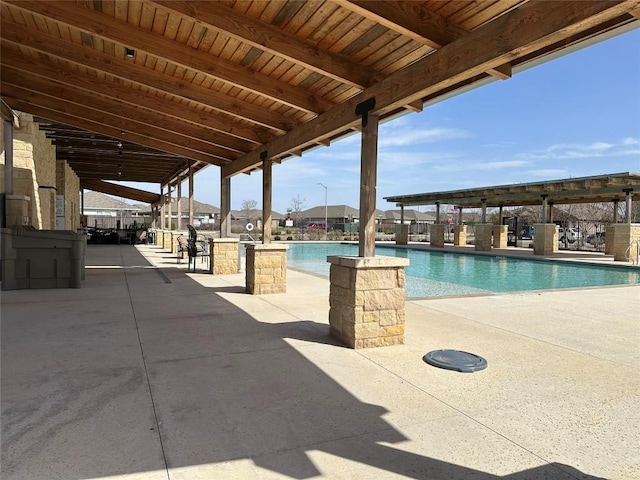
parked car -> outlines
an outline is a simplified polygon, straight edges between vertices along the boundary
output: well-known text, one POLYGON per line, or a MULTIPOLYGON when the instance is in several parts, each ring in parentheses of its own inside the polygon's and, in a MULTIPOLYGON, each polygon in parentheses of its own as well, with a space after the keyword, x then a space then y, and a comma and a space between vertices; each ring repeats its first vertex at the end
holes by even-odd
POLYGON ((305 225, 305 229, 316 230, 328 231, 332 229, 330 224, 325 224, 325 222, 310 222, 312 223, 308 223, 305 225))
POLYGON ((577 228, 569 228, 565 229, 560 227, 558 234, 559 240, 561 242, 565 242, 565 235, 566 239, 569 243, 573 243, 581 238, 581 234, 577 228))
POLYGON ((593 245, 600 245, 604 243, 605 241, 605 232, 597 232, 586 237, 586 242, 593 245))
POLYGON ((522 231, 521 236, 522 239, 532 239, 534 235, 534 227, 529 225, 530 226, 525 226, 522 231))

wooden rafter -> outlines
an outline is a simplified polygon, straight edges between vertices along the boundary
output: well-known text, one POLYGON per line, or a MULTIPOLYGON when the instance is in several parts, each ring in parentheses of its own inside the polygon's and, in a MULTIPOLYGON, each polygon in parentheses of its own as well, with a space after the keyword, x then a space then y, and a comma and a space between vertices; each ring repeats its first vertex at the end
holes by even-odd
POLYGON ((177 12, 191 20, 195 21, 208 28, 213 28, 271 54, 278 56, 344 83, 363 89, 381 79, 381 75, 371 68, 359 65, 338 54, 334 54, 303 41, 294 35, 289 34, 280 29, 242 15, 232 9, 217 2, 199 1, 180 2, 156 0, 148 0, 149 3, 160 6, 171 11, 177 12))
POLYGON ((640 2, 633 0, 620 2, 541 2, 529 3, 511 12, 451 43, 430 55, 389 76, 384 80, 285 135, 275 139, 262 148, 255 150, 222 169, 222 176, 231 176, 260 166, 259 153, 266 149, 271 157, 315 143, 319 139, 331 136, 357 124, 359 120, 355 113, 355 105, 369 98, 376 97, 375 114, 385 114, 413 101, 496 67, 503 65, 520 56, 554 43, 600 23, 633 10, 640 2))
MULTIPOLYGON (((101 38, 110 40, 140 52, 145 52, 172 63, 204 73, 218 79, 298 109, 316 114, 329 108, 334 104, 303 90, 283 83, 245 67, 219 59, 213 66, 209 54, 192 48, 186 48, 178 43, 153 32, 148 32, 90 9, 78 6, 66 1, 54 1, 40 2, 24 0, 7 0, 16 6, 64 23, 101 38)), ((68 42, 64 42, 65 48, 69 48, 68 42)), ((87 51, 84 47, 80 51, 87 51)))

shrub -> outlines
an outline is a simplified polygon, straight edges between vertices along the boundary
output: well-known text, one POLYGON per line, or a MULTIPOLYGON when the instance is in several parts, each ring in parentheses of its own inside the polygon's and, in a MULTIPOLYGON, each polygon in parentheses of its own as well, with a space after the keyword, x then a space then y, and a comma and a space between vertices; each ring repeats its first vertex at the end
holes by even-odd
POLYGON ((293 237, 292 236, 288 236, 287 239, 287 241, 292 241, 293 239, 293 237))
POLYGON ((281 239, 281 237, 277 235, 274 237, 275 242, 276 241, 280 241, 281 239))

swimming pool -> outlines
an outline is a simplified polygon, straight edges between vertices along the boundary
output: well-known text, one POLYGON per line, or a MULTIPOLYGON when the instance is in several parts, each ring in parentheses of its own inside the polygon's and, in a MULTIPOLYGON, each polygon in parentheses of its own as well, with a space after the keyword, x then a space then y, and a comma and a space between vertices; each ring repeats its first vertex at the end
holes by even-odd
MULTIPOLYGON (((636 269, 597 266, 491 256, 428 251, 408 248, 376 247, 376 255, 408 258, 411 264, 406 269, 406 296, 411 297, 422 297, 536 290, 629 284, 640 284, 640 271, 636 269)), ((289 245, 287 259, 289 267, 328 276, 330 265, 326 260, 328 255, 353 256, 358 254, 358 245, 349 244, 295 243, 289 245)))

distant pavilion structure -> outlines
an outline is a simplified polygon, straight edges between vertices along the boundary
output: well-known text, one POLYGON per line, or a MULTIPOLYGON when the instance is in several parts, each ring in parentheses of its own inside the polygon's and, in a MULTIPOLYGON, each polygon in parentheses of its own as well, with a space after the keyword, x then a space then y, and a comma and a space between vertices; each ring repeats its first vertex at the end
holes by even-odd
MULTIPOLYGON (((431 246, 443 248, 445 227, 440 214, 440 205, 454 205, 458 213, 458 219, 454 229, 454 245, 466 245, 466 226, 462 224, 462 211, 466 208, 482 208, 482 222, 475 226, 475 249, 479 251, 490 251, 492 247, 507 248, 507 226, 502 224, 502 207, 542 205, 541 223, 534 225, 535 234, 533 246, 535 255, 550 255, 558 250, 558 234, 552 215, 554 205, 585 203, 614 203, 613 223, 607 226, 605 252, 614 255, 614 260, 638 262, 637 253, 632 247, 640 242, 640 223, 632 223, 631 213, 633 200, 640 200, 640 173, 627 172, 585 177, 506 185, 427 193, 412 194, 383 197, 389 202, 394 202, 404 212, 404 206, 436 205, 436 220, 431 231, 431 246), (486 211, 488 207, 499 208, 499 225, 487 224, 486 211), (620 201, 626 202, 625 218, 618 224, 617 206, 620 201)), ((408 229, 401 212, 401 224, 396 236, 397 243, 406 245, 408 238, 408 229)))

